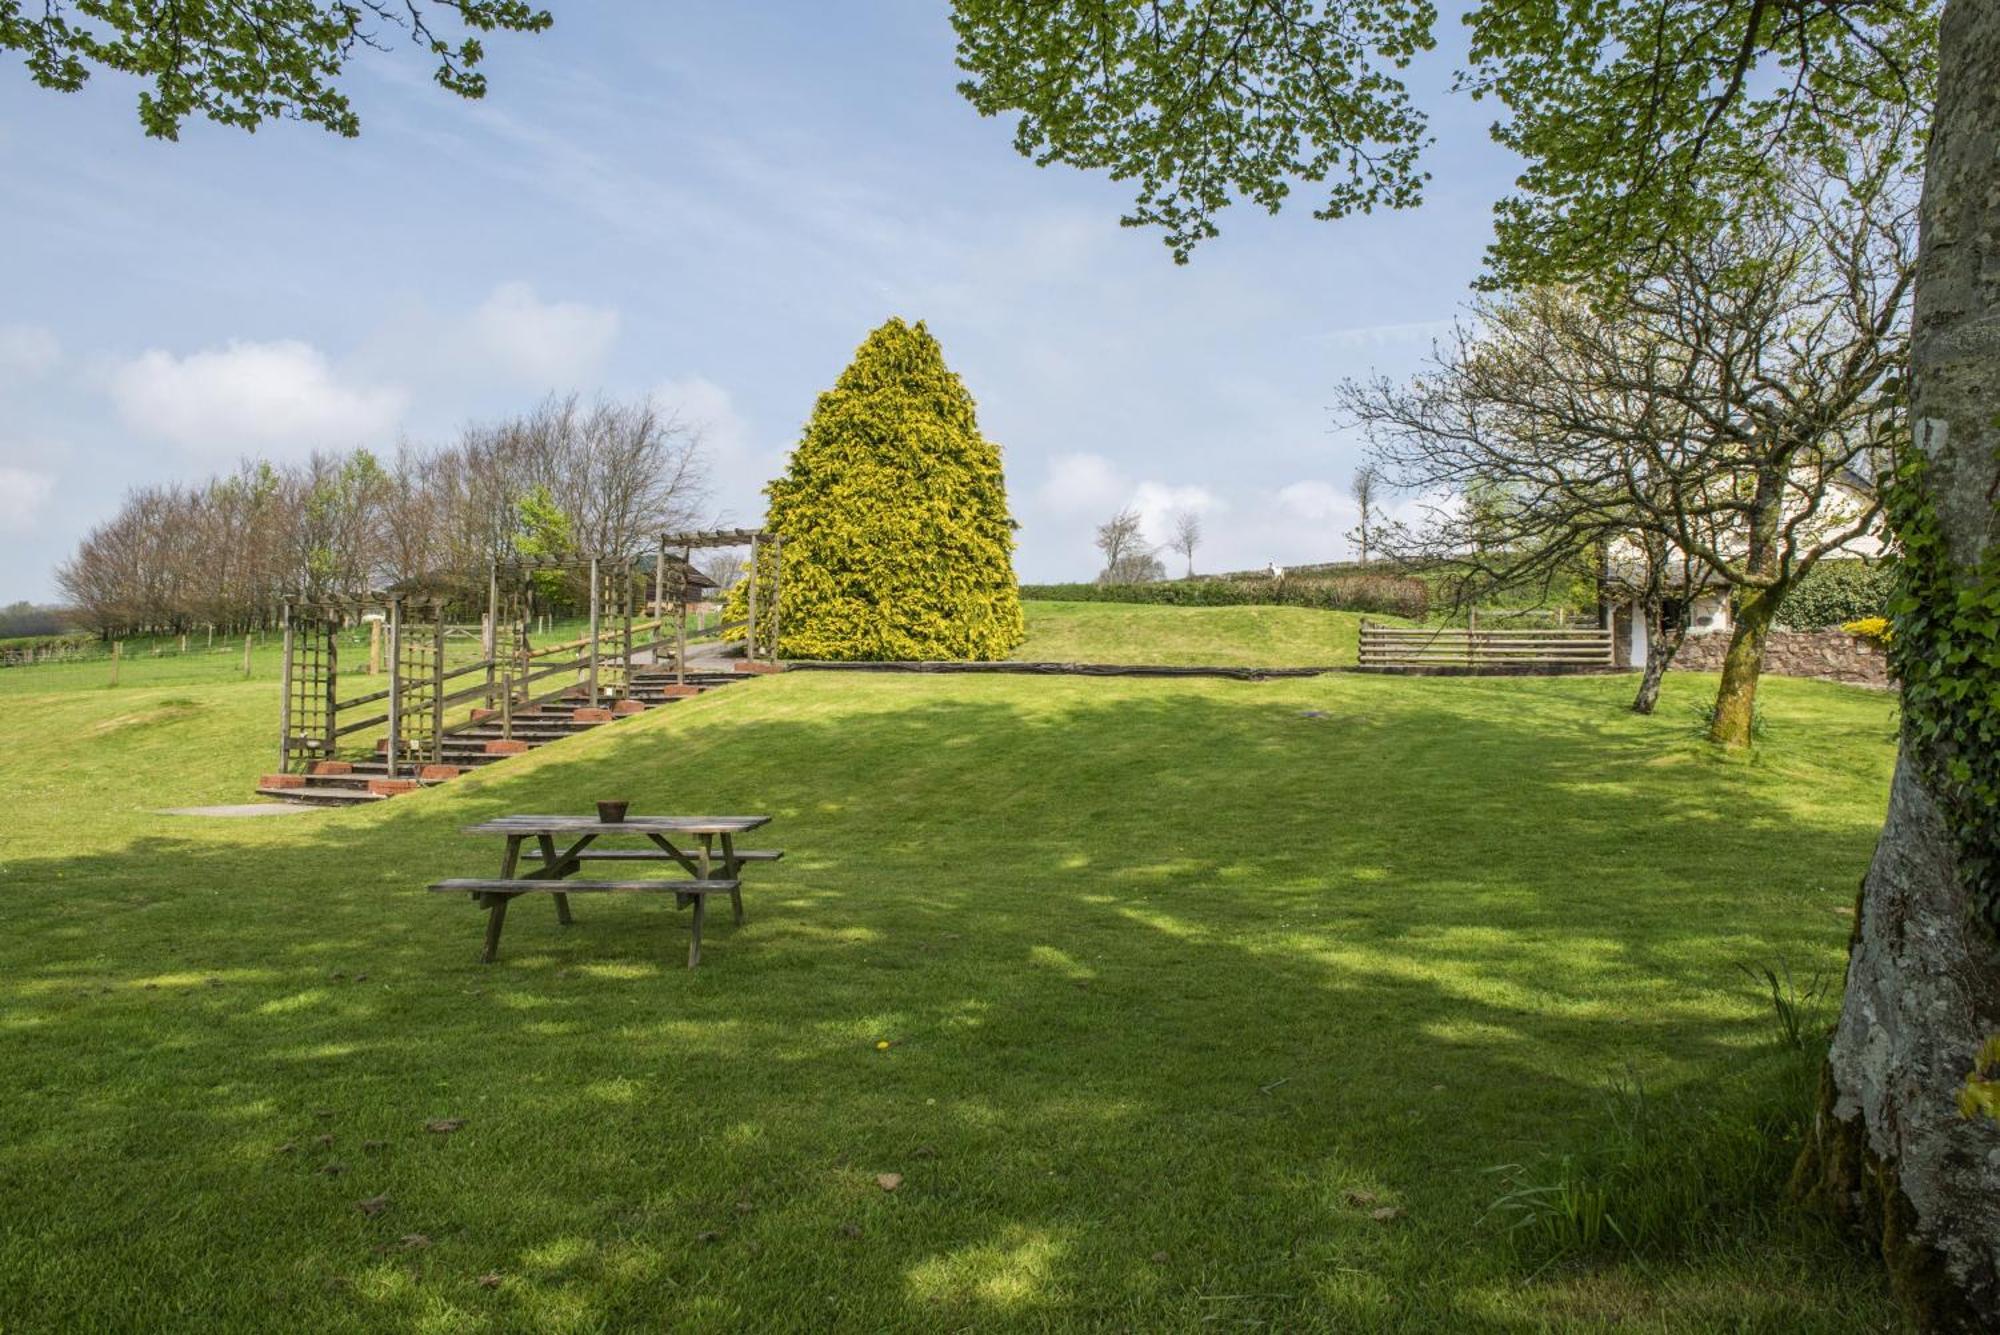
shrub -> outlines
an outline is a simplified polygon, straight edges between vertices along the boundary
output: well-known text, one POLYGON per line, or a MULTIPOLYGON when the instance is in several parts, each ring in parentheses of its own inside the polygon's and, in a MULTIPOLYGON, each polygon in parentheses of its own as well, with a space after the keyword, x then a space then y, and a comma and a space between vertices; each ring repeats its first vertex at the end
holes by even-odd
POLYGON ((1787 595, 1777 614, 1778 625, 1793 629, 1816 629, 1837 626, 1846 622, 1885 615, 1893 588, 1892 573, 1886 565, 1869 565, 1857 560, 1831 560, 1818 562, 1787 595))
POLYGON ((784 475, 770 483, 767 527, 783 539, 781 656, 838 660, 994 659, 1003 657, 1023 638, 1024 626, 1011 559, 1013 540, 999 449, 980 435, 973 400, 924 325, 892 319, 871 333, 831 390, 821 395, 784 475))
POLYGON ((1882 616, 1873 616, 1842 623, 1841 629, 1854 636, 1871 641, 1885 647, 1889 644, 1891 636, 1891 624, 1887 618, 1882 616))
POLYGON ((1021 586, 1023 600, 1134 603, 1182 606, 1276 605, 1377 613, 1421 620, 1429 611, 1429 589, 1422 580, 1406 576, 1379 574, 1354 574, 1308 579, 1289 578, 1195 579, 1136 584, 1054 584, 1021 586))

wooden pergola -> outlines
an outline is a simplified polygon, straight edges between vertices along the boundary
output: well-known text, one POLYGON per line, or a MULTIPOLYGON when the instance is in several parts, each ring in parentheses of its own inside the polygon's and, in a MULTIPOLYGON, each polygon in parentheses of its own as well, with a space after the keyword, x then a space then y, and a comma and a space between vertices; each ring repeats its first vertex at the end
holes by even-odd
MULTIPOLYGON (((664 606, 664 575, 671 552, 677 549, 680 571, 693 572, 692 553, 697 550, 746 546, 750 547, 745 628, 745 656, 751 662, 759 661, 759 638, 762 631, 770 646, 765 661, 777 662, 779 635, 779 588, 782 565, 782 538, 765 530, 733 529, 663 533, 658 536, 655 566, 656 599, 664 606), (759 626, 759 602, 762 550, 769 543, 774 561, 766 597, 769 611, 764 628, 759 626)), ((684 582, 677 592, 678 624, 677 681, 685 682, 687 617, 691 585, 684 582)), ((724 626, 718 629, 724 632, 734 627, 724 626)))

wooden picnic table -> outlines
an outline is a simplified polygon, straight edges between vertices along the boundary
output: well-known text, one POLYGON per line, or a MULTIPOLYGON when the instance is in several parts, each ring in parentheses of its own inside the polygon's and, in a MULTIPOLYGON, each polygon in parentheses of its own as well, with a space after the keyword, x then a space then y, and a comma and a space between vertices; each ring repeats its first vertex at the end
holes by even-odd
POLYGON ((513 815, 466 827, 464 833, 503 836, 506 841, 500 874, 495 879, 457 878, 432 883, 428 889, 442 893, 465 893, 488 911, 483 960, 494 961, 509 902, 521 893, 551 893, 561 926, 574 923, 568 896, 578 893, 674 893, 677 907, 693 906, 688 967, 698 967, 707 898, 712 894, 728 894, 736 926, 745 923, 740 884, 742 868, 748 863, 777 861, 783 850, 736 848, 735 837, 769 824, 769 816, 634 816, 608 823, 595 816, 513 815), (587 861, 670 863, 689 874, 687 879, 571 880, 587 861), (643 837, 652 847, 641 849, 603 849, 594 845, 606 836, 643 837), (532 839, 539 862, 522 873, 520 867, 523 845, 532 839), (558 839, 569 845, 558 851, 558 839))

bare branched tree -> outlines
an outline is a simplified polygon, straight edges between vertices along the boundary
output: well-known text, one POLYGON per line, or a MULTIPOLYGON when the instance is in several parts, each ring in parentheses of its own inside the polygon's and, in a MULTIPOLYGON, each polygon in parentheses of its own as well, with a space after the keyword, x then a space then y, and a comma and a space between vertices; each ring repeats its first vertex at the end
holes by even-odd
POLYGON ((1367 565, 1370 559, 1370 540, 1381 481, 1381 472, 1373 462, 1362 464, 1354 473, 1351 490, 1359 511, 1359 523, 1349 539, 1357 544, 1360 564, 1367 565))
POLYGON ((582 403, 570 396, 549 398, 525 415, 467 428, 452 446, 424 451, 403 442, 387 466, 366 450, 320 454, 285 468, 255 461, 194 487, 151 487, 131 492, 117 516, 90 533, 58 573, 59 584, 88 625, 103 631, 182 630, 199 622, 228 627, 271 624, 285 595, 341 595, 395 581, 454 574, 481 583, 487 561, 512 554, 522 535, 523 497, 546 494, 554 503, 577 551, 606 555, 645 551, 653 533, 692 525, 707 493, 699 431, 650 401, 582 403))
MULTIPOLYGON (((1612 308, 1554 289, 1482 302, 1408 386, 1382 381, 1343 387, 1342 406, 1370 431, 1375 459, 1391 484, 1433 497, 1405 555, 1446 563, 1474 578, 1502 584, 1549 579, 1601 556, 1656 609, 1670 586, 1716 582, 1728 588, 1734 625, 1710 735, 1725 745, 1747 744, 1765 639, 1785 596, 1818 560, 1868 532, 1878 516, 1870 480, 1908 428, 1899 400, 1900 369, 1907 358, 1907 303, 1916 241, 1908 163, 1895 143, 1875 143, 1856 155, 1857 171, 1836 175, 1802 165, 1776 207, 1711 237, 1673 248, 1667 262, 1612 308)), ((1657 642, 1648 663, 1671 656, 1673 642, 1657 642)), ((1657 674, 1634 704, 1646 708, 1657 689, 1657 674)))
POLYGON ((1106 584, 1139 583, 1161 578, 1163 570, 1150 545, 1145 542, 1140 514, 1128 507, 1098 527, 1095 544, 1103 555, 1105 564, 1096 581, 1106 584))
POLYGON ((720 549, 707 555, 700 565, 701 572, 714 582, 718 593, 725 592, 735 586, 742 578, 748 568, 747 559, 743 551, 736 549, 720 549))
POLYGON ((1194 575, 1194 555, 1204 536, 1200 515, 1195 510, 1182 510, 1176 513, 1174 535, 1170 547, 1185 558, 1187 578, 1193 579, 1194 575))

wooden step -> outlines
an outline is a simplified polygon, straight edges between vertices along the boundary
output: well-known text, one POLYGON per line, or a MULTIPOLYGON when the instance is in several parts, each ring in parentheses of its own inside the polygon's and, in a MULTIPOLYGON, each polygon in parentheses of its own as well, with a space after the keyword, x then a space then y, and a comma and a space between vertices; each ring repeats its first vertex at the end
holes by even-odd
POLYGON ((260 786, 255 790, 259 795, 326 805, 347 805, 385 800, 385 795, 370 792, 363 788, 336 787, 328 785, 309 784, 301 787, 286 787, 260 786))

